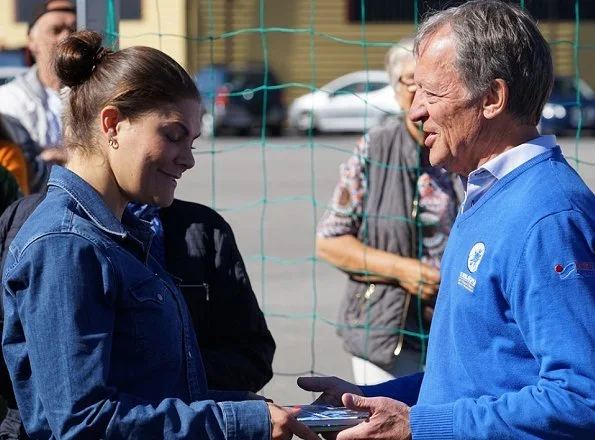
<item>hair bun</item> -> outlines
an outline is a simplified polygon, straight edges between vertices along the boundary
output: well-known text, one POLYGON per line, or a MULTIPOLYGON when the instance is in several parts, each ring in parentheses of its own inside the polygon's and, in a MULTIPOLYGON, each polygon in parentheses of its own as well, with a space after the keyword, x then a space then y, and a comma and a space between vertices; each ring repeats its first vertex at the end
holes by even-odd
POLYGON ((103 38, 99 33, 91 31, 79 31, 72 34, 60 43, 57 47, 54 61, 56 74, 60 80, 65 86, 72 87, 78 86, 88 80, 96 67, 107 52, 101 45, 103 38))

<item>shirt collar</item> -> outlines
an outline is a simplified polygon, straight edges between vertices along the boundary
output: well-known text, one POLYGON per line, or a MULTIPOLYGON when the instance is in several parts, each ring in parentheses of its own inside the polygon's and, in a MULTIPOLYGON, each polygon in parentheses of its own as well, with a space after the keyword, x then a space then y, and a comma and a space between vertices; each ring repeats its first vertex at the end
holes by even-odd
POLYGON ((525 143, 519 145, 505 152, 490 160, 477 170, 471 173, 470 177, 483 170, 487 171, 499 180, 512 171, 524 163, 556 146, 556 137, 553 135, 547 135, 545 136, 540 136, 525 143))
POLYGON ((105 232, 123 239, 131 237, 140 244, 144 250, 148 250, 152 239, 153 233, 148 223, 137 218, 133 215, 125 211, 121 223, 115 216, 112 211, 108 208, 100 194, 96 191, 84 180, 73 172, 63 167, 56 165, 52 167, 48 183, 48 190, 53 186, 60 188, 69 194, 81 207, 86 213, 91 221, 99 228, 105 232))

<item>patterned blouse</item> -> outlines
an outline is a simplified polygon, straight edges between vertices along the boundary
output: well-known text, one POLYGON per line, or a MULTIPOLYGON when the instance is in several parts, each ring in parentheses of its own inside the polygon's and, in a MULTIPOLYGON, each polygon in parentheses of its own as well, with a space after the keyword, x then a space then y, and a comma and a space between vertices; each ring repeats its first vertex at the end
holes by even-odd
MULTIPOLYGON (((453 223, 457 213, 456 198, 451 179, 449 173, 441 169, 429 167, 421 170, 417 183, 417 190, 419 195, 418 212, 418 219, 421 223, 423 239, 421 261, 438 268, 453 223)), ((317 236, 322 237, 334 237, 344 235, 357 235, 362 222, 364 207, 364 198, 367 188, 367 181, 365 177, 365 164, 369 157, 369 144, 367 134, 357 142, 353 153, 348 160, 340 165, 340 177, 328 206, 317 226, 317 236)))

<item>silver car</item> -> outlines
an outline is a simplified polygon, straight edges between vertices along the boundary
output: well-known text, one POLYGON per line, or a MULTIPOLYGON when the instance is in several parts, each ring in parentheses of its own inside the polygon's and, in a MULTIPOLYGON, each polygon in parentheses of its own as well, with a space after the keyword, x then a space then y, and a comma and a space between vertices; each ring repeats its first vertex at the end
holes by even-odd
POLYGON ((381 122, 386 118, 399 112, 399 108, 394 96, 394 89, 389 85, 387 73, 382 70, 369 70, 350 73, 336 79, 327 84, 320 89, 297 98, 292 103, 288 111, 289 126, 301 133, 308 133, 311 127, 314 132, 364 132, 381 122))

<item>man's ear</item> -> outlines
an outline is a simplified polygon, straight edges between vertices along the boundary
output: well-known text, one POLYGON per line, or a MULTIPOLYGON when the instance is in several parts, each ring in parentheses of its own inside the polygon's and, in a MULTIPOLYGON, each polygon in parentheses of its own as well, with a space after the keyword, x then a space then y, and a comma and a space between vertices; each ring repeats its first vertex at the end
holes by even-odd
POLYGON ((35 29, 32 29, 27 39, 27 48, 31 54, 35 55, 37 52, 37 44, 34 38, 32 38, 32 33, 36 31, 35 29))
POLYGON ((101 130, 108 139, 108 140, 117 135, 118 125, 123 119, 122 115, 116 107, 112 106, 107 106, 101 110, 100 117, 101 130))
POLYGON ((492 81, 490 88, 483 100, 483 114, 486 119, 493 119, 497 116, 504 113, 508 105, 509 97, 509 89, 507 83, 502 79, 499 78, 492 81))

